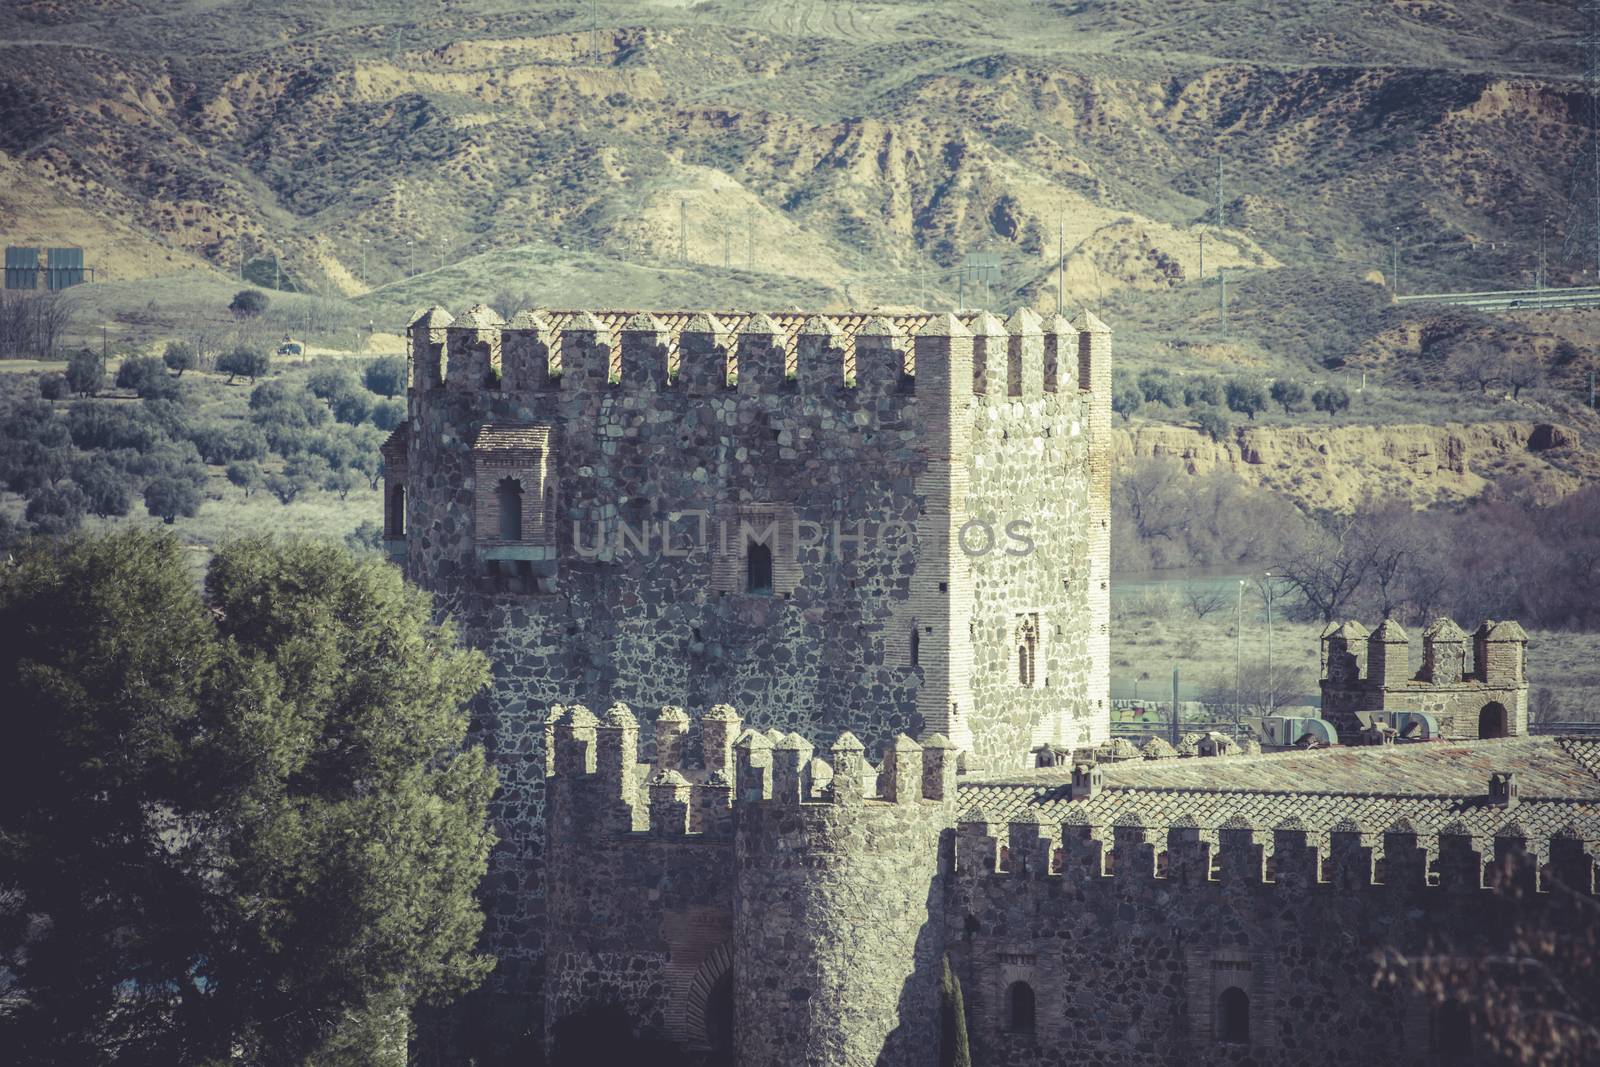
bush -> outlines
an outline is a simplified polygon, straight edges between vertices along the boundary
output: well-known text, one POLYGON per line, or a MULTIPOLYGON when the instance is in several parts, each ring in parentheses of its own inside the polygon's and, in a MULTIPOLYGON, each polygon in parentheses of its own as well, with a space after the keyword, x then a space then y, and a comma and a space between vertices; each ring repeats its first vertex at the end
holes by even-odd
POLYGON ((103 402, 79 401, 68 410, 66 421, 72 443, 79 449, 128 449, 141 453, 148 452, 169 438, 157 415, 143 405, 135 407, 115 405, 103 402))
POLYGON ((1232 426, 1228 419, 1218 408, 1198 407, 1191 412, 1191 416, 1197 424, 1200 430, 1206 434, 1215 442, 1219 442, 1232 433, 1232 426))
POLYGON ((187 437, 195 446, 202 460, 209 466, 222 466, 235 460, 259 460, 265 457, 267 450, 266 436, 254 427, 240 427, 220 422, 213 422, 192 430, 187 437))
POLYGON ((69 392, 66 376, 62 374, 46 374, 41 378, 39 387, 41 398, 51 401, 63 399, 69 392))
POLYGON ((1350 404, 1350 398, 1348 393, 1343 387, 1335 385, 1329 385, 1318 388, 1312 395, 1312 404, 1316 410, 1325 412, 1331 417, 1349 408, 1350 404))
MULTIPOLYGON (((371 417, 372 424, 378 429, 387 432, 393 430, 406 420, 406 406, 403 401, 388 399, 378 401, 372 406, 371 417)), ((1122 394, 1113 394, 1113 408, 1126 416, 1132 411, 1117 407, 1117 397, 1122 394)), ((1131 389, 1135 411, 1141 398, 1136 389, 1131 389)))
POLYGON ((1298 409, 1305 399, 1305 390, 1299 383, 1288 380, 1278 380, 1273 383, 1270 391, 1271 399, 1282 407, 1286 415, 1298 409))
POLYGON ((170 342, 167 346, 162 357, 164 365, 179 377, 187 370, 193 369, 198 365, 199 359, 198 353, 194 346, 184 341, 179 340, 170 342))
POLYGON ((1267 402, 1266 392, 1260 380, 1240 376, 1230 379, 1225 387, 1226 403, 1229 410, 1245 415, 1252 420, 1257 413, 1265 410, 1267 402))
POLYGON ((229 310, 240 318, 253 318, 264 312, 268 306, 269 300, 265 293, 254 289, 237 291, 229 305, 229 310))
POLYGON ((270 370, 270 357, 265 351, 249 346, 241 345, 219 356, 217 362, 217 370, 228 375, 228 380, 230 384, 238 377, 248 377, 253 383, 258 378, 265 376, 270 370))
POLYGON ((197 513, 201 502, 200 493, 192 483, 184 479, 164 476, 153 479, 145 488, 144 500, 148 513, 161 519, 166 524, 173 524, 178 516, 191 517, 197 513))
POLYGON ((393 398, 403 393, 406 387, 407 368, 405 359, 398 357, 383 357, 370 362, 363 372, 363 381, 369 391, 386 398, 393 398))
POLYGON ((95 395, 104 386, 105 372, 105 359, 86 347, 72 356, 65 373, 68 386, 74 394, 86 397, 95 395))
POLYGON ((299 494, 313 486, 311 480, 303 475, 291 475, 287 473, 275 473, 268 476, 265 483, 267 489, 284 505, 290 504, 299 494))

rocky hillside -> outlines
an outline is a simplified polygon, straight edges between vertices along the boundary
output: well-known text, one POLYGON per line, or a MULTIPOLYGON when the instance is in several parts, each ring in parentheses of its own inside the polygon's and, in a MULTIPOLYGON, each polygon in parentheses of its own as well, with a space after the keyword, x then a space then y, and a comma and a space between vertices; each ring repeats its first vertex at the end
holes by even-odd
POLYGON ((1114 449, 1119 464, 1135 458, 1168 457, 1199 476, 1220 468, 1289 497, 1304 507, 1348 510, 1366 498, 1406 498, 1419 505, 1451 504, 1475 497, 1495 488, 1546 504, 1600 477, 1600 455, 1583 449, 1579 434, 1569 426, 1549 423, 1487 422, 1475 424, 1352 426, 1326 428, 1248 427, 1219 442, 1197 431, 1173 426, 1146 426, 1114 433, 1114 449))
MULTIPOLYGON (((1542 229, 1559 250, 1572 162, 1585 143, 1573 7, 1541 0, 1371 0, 1284 5, 1143 0, 704 0, 563 5, 502 0, 292 0, 266 5, 236 0, 20 0, 0 13, 0 225, 11 242, 77 243, 115 280, 202 270, 350 298, 380 327, 394 327, 416 304, 526 295, 542 302, 763 303, 1016 306, 1093 305, 1118 328, 1121 363, 1309 377, 1355 367, 1395 390, 1435 391, 1449 380, 1440 366, 1460 344, 1492 344, 1546 364, 1566 404, 1525 412, 1530 421, 1573 420, 1571 397, 1595 362, 1592 319, 1480 318, 1392 308, 1391 250, 1399 244, 1402 290, 1529 285, 1542 229), (1229 274, 1226 318, 1216 273, 1229 274)), ((1584 261, 1550 257, 1550 284, 1582 281, 1584 261)), ((1498 413, 1452 407, 1448 417, 1473 422, 1498 413)))

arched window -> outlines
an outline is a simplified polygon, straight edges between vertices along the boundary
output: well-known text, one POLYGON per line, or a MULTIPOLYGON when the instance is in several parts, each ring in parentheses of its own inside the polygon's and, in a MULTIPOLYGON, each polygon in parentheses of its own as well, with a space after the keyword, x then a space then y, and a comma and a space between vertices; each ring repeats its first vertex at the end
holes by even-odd
POLYGON ((522 537, 522 505, 523 489, 520 481, 514 478, 506 477, 499 482, 496 491, 498 505, 499 527, 499 536, 501 541, 520 541, 522 537))
POLYGON ((773 569, 772 552, 768 545, 751 541, 747 546, 747 592, 754 595, 771 595, 773 591, 773 569))
POLYGON ((1243 1044, 1250 1040, 1249 1000, 1247 994, 1239 987, 1229 987, 1220 994, 1217 1005, 1217 1035, 1220 1042, 1243 1044))
POLYGON ((1017 651, 1017 680, 1019 685, 1030 688, 1035 685, 1038 637, 1038 629, 1033 615, 1023 617, 1016 631, 1017 651))
POLYGON ((1444 1057, 1466 1057, 1472 1053, 1473 1022, 1470 1012, 1465 1005, 1454 1001, 1448 1001, 1438 1006, 1431 1015, 1430 1038, 1431 1049, 1444 1057))
POLYGON ((1507 712, 1505 706, 1498 702, 1490 702, 1480 710, 1478 732, 1480 738, 1498 738, 1507 736, 1507 712))
POLYGON ((405 511, 406 507, 405 490, 404 485, 395 485, 390 489, 387 534, 390 538, 399 538, 405 536, 405 511))
POLYGON ((1007 1008, 1007 1029, 1014 1032, 1032 1032, 1035 1028, 1036 1006, 1034 991, 1028 983, 1019 981, 1011 984, 1007 992, 1006 1002, 1007 1008))

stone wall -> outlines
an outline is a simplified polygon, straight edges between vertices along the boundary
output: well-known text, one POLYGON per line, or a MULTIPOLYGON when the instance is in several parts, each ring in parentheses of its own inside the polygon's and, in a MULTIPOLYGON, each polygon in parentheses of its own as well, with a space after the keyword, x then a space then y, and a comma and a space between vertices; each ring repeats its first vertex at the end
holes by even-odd
POLYGON ((1383 947, 1411 954, 1440 943, 1467 954, 1501 947, 1514 923, 1531 919, 1557 932, 1589 923, 1593 901, 1545 891, 1556 881, 1592 895, 1595 863, 1577 836, 1529 842, 1509 819, 1488 853, 1469 833, 1447 830, 1429 843, 1405 823, 1379 835, 1347 822, 1321 847, 1290 819, 1267 834, 1238 819, 1224 823, 1215 855, 1196 827, 1154 830, 1129 817, 1111 829, 1072 825, 1042 834, 1036 824, 961 824, 947 925, 953 969, 962 983, 974 1062, 992 1065, 1082 1064, 1431 1063, 1428 1008, 1407 995, 1373 987, 1373 953, 1383 947), (1222 1028, 1221 997, 1232 988, 1248 999, 1248 1036, 1238 1041, 1222 1028), (1031 992, 1032 1025, 1010 1017, 1012 990, 1020 982, 1031 992), (1438 858, 1430 880, 1427 845, 1436 846, 1438 858), (996 870, 1002 841, 1008 853, 1007 871, 996 870))
MULTIPOLYGON (((1093 523, 1109 504, 1090 490, 1097 409, 1109 403, 1108 338, 1096 333, 1092 379, 1104 379, 1106 397, 1084 393, 1085 338, 1063 321, 984 325, 986 391, 978 394, 969 321, 950 316, 671 316, 521 312, 508 323, 481 306, 458 318, 434 308, 411 324, 412 367, 404 461, 406 571, 493 661, 494 687, 477 705, 474 728, 501 774, 492 814, 500 841, 486 886, 489 946, 501 960, 492 984, 518 1003, 540 1004, 545 709, 578 695, 645 706, 732 703, 781 731, 852 730, 869 737, 946 733, 975 765, 1020 766, 1032 741, 1103 736, 1109 715, 1096 699, 1108 667, 1090 645, 1109 596, 1095 585, 1093 523), (960 546, 961 530, 977 511, 1032 520, 1037 551, 1023 558, 994 553, 974 562, 960 546), (783 520, 771 594, 750 594, 741 519, 774 514, 783 520), (496 517, 493 483, 509 463, 525 474, 522 546, 482 527, 496 517), (1042 638, 1036 688, 1015 684, 1015 624, 1036 613, 1042 638), (536 507, 533 485, 542 479, 555 491, 536 507), (1047 353, 1060 367, 1046 382, 1047 353)), ((649 722, 640 731, 646 754, 655 744, 649 722)))

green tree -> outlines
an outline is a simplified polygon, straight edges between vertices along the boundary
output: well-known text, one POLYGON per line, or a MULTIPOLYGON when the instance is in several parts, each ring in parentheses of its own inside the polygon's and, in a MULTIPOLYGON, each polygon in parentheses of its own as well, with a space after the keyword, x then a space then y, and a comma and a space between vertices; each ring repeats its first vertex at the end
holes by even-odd
POLYGON ((162 358, 166 367, 174 372, 179 378, 185 371, 193 369, 198 365, 199 359, 196 347, 186 341, 176 340, 167 344, 162 358))
POLYGON ((179 392, 176 380, 168 375, 163 361, 154 357, 133 356, 124 359, 118 370, 116 384, 118 388, 131 389, 142 398, 174 398, 179 392))
POLYGON ((1331 417, 1349 408, 1350 404, 1350 398, 1348 393, 1343 387, 1336 385, 1329 385, 1318 388, 1312 395, 1312 404, 1316 410, 1325 412, 1331 417))
POLYGON ((946 956, 943 960, 940 988, 941 1037, 939 1051, 939 1067, 972 1067, 962 990, 946 956))
POLYGON ((178 516, 191 517, 197 513, 201 503, 200 493, 193 483, 185 479, 166 476, 161 476, 151 480, 145 487, 144 500, 148 513, 162 519, 165 524, 173 524, 178 516))
POLYGON ((384 1044, 403 1046, 406 1015, 418 1002, 438 1003, 478 984, 493 963, 473 950, 483 918, 473 896, 493 840, 484 822, 494 779, 479 748, 464 748, 466 702, 488 679, 482 656, 459 650, 451 630, 431 624, 428 599, 379 558, 355 559, 339 546, 257 540, 226 546, 214 557, 201 595, 174 538, 131 530, 111 537, 31 544, 0 585, 0 719, 11 742, 0 748, 0 854, 8 889, 0 914, 9 986, 0 1039, 12 1060, 51 1067, 121 1063, 377 1063, 384 1044))
POLYGON ((1225 390, 1220 380, 1212 375, 1195 375, 1186 380, 1184 384, 1184 403, 1190 406, 1200 405, 1219 406, 1225 403, 1225 390))
POLYGON ((263 485, 264 481, 260 466, 251 460, 231 462, 227 467, 226 475, 230 483, 242 489, 244 496, 248 498, 263 485))
POLYGON ((367 365, 363 373, 363 381, 369 391, 386 398, 393 398, 402 394, 406 388, 407 370, 406 361, 400 357, 383 357, 374 360, 367 365))
POLYGON ((1232 426, 1226 415, 1216 408, 1198 407, 1191 411, 1191 416, 1196 422, 1200 430, 1206 434, 1215 442, 1219 442, 1232 433, 1232 426))
POLYGON ((336 397, 344 393, 353 392, 360 388, 353 374, 343 368, 333 365, 324 365, 312 371, 306 379, 306 388, 314 395, 326 401, 331 401, 336 397))
MULTIPOLYGON (((371 417, 372 424, 379 430, 387 432, 396 428, 406 417, 406 407, 403 401, 388 399, 390 400, 380 400, 372 406, 371 417)), ((1113 399, 1113 408, 1126 416, 1131 411, 1117 407, 1117 397, 1123 395, 1125 388, 1115 393, 1113 399)), ((1132 393, 1134 400, 1140 400, 1137 390, 1133 388, 1132 393)))
POLYGON ((1278 379, 1272 384, 1270 392, 1272 401, 1280 405, 1286 414, 1290 414, 1299 408, 1304 401, 1306 396, 1304 387, 1298 383, 1287 379, 1278 379))
POLYGON ((230 384, 238 377, 248 377, 253 384, 257 379, 266 375, 270 369, 270 356, 264 350, 246 345, 241 345, 219 356, 217 360, 217 371, 228 374, 228 380, 230 384))
POLYGON ((1253 421, 1255 414, 1265 410, 1267 405, 1267 397, 1266 390, 1258 379, 1240 376, 1230 379, 1227 383, 1225 389, 1226 404, 1229 410, 1245 415, 1253 421))
POLYGON ((126 474, 119 466, 100 454, 92 454, 87 458, 73 463, 72 480, 83 490, 86 509, 99 517, 122 516, 128 513, 130 506, 130 493, 126 474))
POLYGON ((253 318, 264 312, 269 304, 269 300, 266 294, 260 290, 249 289, 236 292, 229 305, 229 309, 237 318, 253 318))
POLYGON ((34 527, 37 532, 54 535, 69 532, 79 527, 86 509, 85 495, 80 487, 69 481, 64 481, 57 485, 45 485, 36 489, 29 497, 24 516, 34 527))
POLYGON ((65 373, 68 385, 74 394, 85 397, 96 395, 100 389, 104 387, 105 375, 105 359, 87 347, 76 352, 70 359, 65 373))
POLYGON ((371 402, 365 392, 355 389, 335 396, 332 401, 332 410, 337 420, 348 425, 358 425, 366 421, 371 410, 371 402))
POLYGON ((46 400, 59 400, 64 398, 68 395, 69 389, 66 377, 62 374, 47 374, 41 377, 39 389, 41 397, 46 400))
POLYGON ((284 505, 290 504, 303 492, 311 488, 316 482, 306 474, 300 472, 292 473, 286 472, 269 474, 265 481, 265 487, 284 505))

